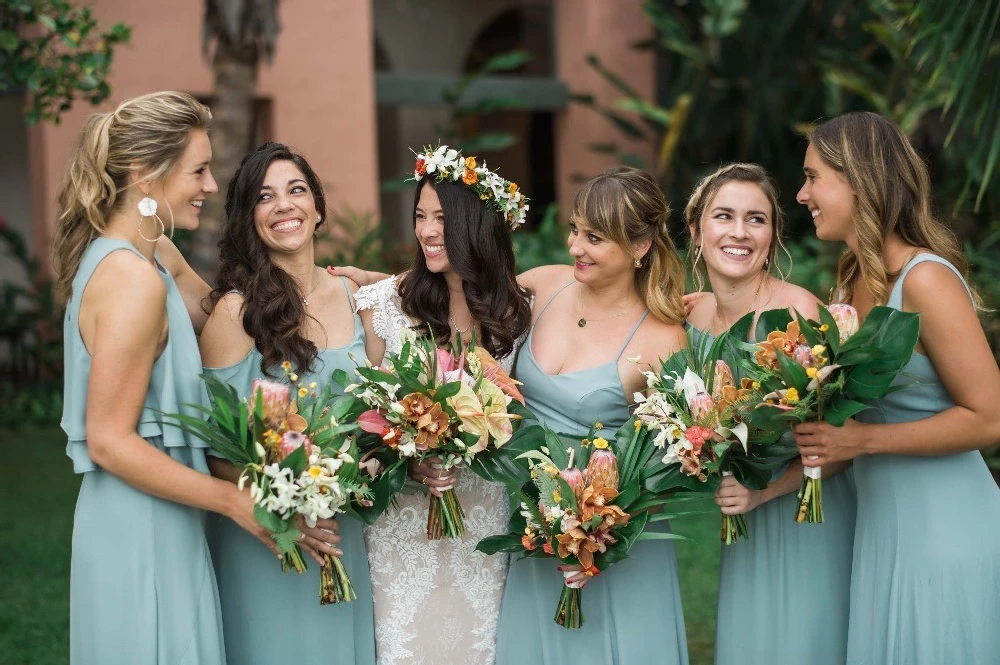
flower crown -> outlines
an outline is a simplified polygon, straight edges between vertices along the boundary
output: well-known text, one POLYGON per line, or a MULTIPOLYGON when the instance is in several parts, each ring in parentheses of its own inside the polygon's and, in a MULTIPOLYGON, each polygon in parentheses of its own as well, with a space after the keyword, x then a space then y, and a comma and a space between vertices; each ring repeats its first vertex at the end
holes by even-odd
POLYGON ((464 157, 456 150, 443 145, 436 148, 425 147, 423 153, 415 153, 417 158, 414 169, 414 177, 418 182, 430 174, 437 182, 460 181, 470 188, 486 203, 503 214, 512 231, 525 222, 529 199, 520 192, 517 184, 506 180, 486 167, 485 163, 478 166, 475 157, 464 157))

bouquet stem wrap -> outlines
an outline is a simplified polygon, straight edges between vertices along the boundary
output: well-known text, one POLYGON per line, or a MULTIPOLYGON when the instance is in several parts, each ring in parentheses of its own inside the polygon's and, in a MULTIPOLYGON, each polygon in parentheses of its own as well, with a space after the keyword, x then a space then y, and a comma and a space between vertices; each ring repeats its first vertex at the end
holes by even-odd
POLYGON ((441 497, 431 495, 428 514, 427 535, 429 540, 438 540, 444 537, 457 538, 464 536, 465 532, 464 521, 464 513, 454 488, 450 488, 443 491, 441 497))
POLYGON ((797 523, 820 523, 824 522, 822 507, 822 478, 821 467, 805 467, 801 486, 798 494, 799 504, 795 518, 797 523))
MULTIPOLYGON (((569 629, 576 629, 581 627, 585 622, 581 606, 581 590, 582 584, 566 582, 562 590, 554 619, 557 624, 569 629)), ((577 573, 568 571, 562 574, 567 578, 577 573)))
POLYGON ((324 556, 325 561, 320 572, 320 605, 334 604, 342 602, 350 602, 356 599, 356 593, 340 558, 328 554, 324 556))

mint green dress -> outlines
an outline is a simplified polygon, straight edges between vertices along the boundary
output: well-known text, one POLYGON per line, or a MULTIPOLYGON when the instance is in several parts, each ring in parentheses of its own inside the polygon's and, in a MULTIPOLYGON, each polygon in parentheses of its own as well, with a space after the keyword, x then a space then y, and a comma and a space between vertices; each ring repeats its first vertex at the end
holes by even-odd
MULTIPOLYGON (((303 573, 283 572, 276 557, 254 537, 226 517, 212 516, 209 520, 209 540, 219 587, 228 661, 233 665, 269 665, 278 663, 375 665, 375 645, 371 578, 360 522, 343 516, 339 519, 342 559, 357 595, 355 601, 324 606, 319 603, 319 565, 306 554, 307 570, 303 573)), ((363 363, 366 357, 364 328, 358 315, 354 312, 355 334, 345 347, 321 349, 311 372, 299 374, 299 383, 328 382, 333 371, 338 368, 352 373, 357 363, 363 363)), ((232 385, 242 397, 248 395, 254 379, 280 380, 281 368, 276 368, 276 376, 267 377, 261 369, 261 355, 254 346, 240 362, 225 368, 205 368, 205 372, 232 385)))
MULTIPOLYGON (((216 582, 204 533, 204 513, 198 509, 151 496, 136 489, 96 465, 88 454, 86 416, 91 359, 79 331, 80 302, 85 289, 98 264, 113 251, 131 251, 142 256, 132 244, 119 240, 100 237, 92 241, 83 256, 72 285, 72 296, 67 304, 64 322, 65 373, 62 427, 68 438, 67 452, 77 473, 83 474, 74 520, 70 589, 70 662, 79 665, 220 665, 226 663, 216 582)), ((204 400, 197 340, 185 304, 169 272, 156 265, 167 288, 168 340, 154 364, 137 432, 147 442, 186 466, 207 473, 204 442, 177 429, 157 422, 157 411, 195 415, 188 406, 204 400)), ((126 287, 121 297, 130 297, 126 287)))
MULTIPOLYGON (((981 665, 1000 663, 1000 491, 978 450, 948 455, 920 456, 882 454, 857 457, 854 464, 858 495, 858 511, 854 550, 847 657, 848 665, 981 665)), ((902 388, 877 401, 875 408, 858 415, 858 421, 873 423, 917 422, 955 405, 928 357, 916 352, 894 383, 902 388)), ((927 261, 943 264, 959 274, 951 264, 934 255, 920 254, 904 267, 888 298, 888 306, 901 309, 903 281, 914 265, 927 261)))
MULTIPOLYGON (((853 470, 848 470, 822 481, 824 520, 823 524, 795 523, 794 516, 798 507, 797 491, 764 503, 745 515, 750 538, 730 545, 722 544, 716 629, 715 665, 843 665, 846 656, 851 567, 856 507, 853 470)), ((698 345, 707 335, 696 328, 690 327, 698 345)), ((783 472, 782 468, 775 472, 775 479, 783 472)))
MULTIPOLYGON (((582 591, 583 628, 570 630, 558 625, 553 619, 564 581, 555 559, 525 559, 511 562, 503 597, 498 630, 497 665, 578 665, 591 663, 605 665, 687 665, 688 656, 674 545, 670 540, 640 541, 632 547, 629 557, 588 583, 582 591)), ((521 349, 515 371, 528 407, 545 425, 559 432, 585 436, 596 419, 613 433, 630 417, 629 406, 617 369, 617 361, 648 312, 634 326, 614 360, 599 366, 559 375, 547 375, 533 358, 531 331, 521 349)), ((653 523, 651 529, 669 531, 666 520, 653 523)))

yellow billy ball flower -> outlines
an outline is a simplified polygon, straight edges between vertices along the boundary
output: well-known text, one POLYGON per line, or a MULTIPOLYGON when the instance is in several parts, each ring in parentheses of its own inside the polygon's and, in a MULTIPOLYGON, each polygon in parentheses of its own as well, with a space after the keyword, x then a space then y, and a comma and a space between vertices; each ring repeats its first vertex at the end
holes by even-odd
POLYGON ((830 329, 829 328, 828 324, 823 324, 817 329, 821 332, 826 332, 830 329))
POLYGON ((816 345, 812 347, 811 352, 814 355, 818 356, 822 354, 826 351, 826 347, 823 345, 816 345))
POLYGON ((593 442, 594 447, 598 449, 607 449, 609 446, 608 441, 602 437, 597 437, 593 442))
POLYGON ((796 388, 792 387, 787 390, 785 397, 786 402, 790 403, 794 403, 799 401, 800 397, 798 392, 796 388))
POLYGON ((810 368, 806 368, 806 372, 807 376, 811 379, 816 378, 816 377, 818 373, 818 368, 814 367, 808 367, 810 368))

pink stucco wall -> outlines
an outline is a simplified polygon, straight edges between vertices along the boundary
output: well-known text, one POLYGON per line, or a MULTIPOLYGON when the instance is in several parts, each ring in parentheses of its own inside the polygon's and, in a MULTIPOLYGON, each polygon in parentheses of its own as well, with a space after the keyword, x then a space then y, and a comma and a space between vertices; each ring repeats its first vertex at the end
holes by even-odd
MULTIPOLYGON (((575 93, 592 93, 600 105, 606 105, 623 96, 587 64, 585 59, 591 53, 596 54, 605 67, 623 76, 635 90, 648 99, 653 99, 655 90, 655 61, 651 52, 632 49, 629 45, 649 38, 651 29, 638 0, 555 0, 556 24, 557 76, 575 93)), ((558 114, 556 120, 557 195, 561 211, 570 211, 573 198, 580 184, 573 180, 574 174, 593 175, 618 163, 610 156, 597 154, 587 148, 590 143, 615 143, 650 161, 653 156, 652 146, 641 142, 629 141, 605 118, 594 111, 578 104, 571 104, 566 110, 558 114)))
MULTIPOLYGON (((301 149, 332 191, 331 204, 376 211, 378 206, 371 6, 366 0, 324 0, 312 3, 300 0, 279 4, 282 28, 274 64, 262 68, 258 84, 258 94, 273 100, 272 137, 301 149)), ((203 0, 174 0, 170 2, 125 0, 94 0, 92 8, 102 26, 121 21, 134 27, 130 45, 117 50, 111 81, 113 99, 99 110, 111 110, 123 99, 155 90, 176 89, 207 97, 212 91, 211 65, 201 56, 203 0)), ((45 124, 29 130, 29 168, 32 174, 32 217, 36 247, 45 247, 57 214, 55 197, 74 139, 93 108, 81 102, 56 125, 45 124)))
MULTIPOLYGON (((271 138, 294 146, 306 154, 329 189, 331 205, 379 213, 372 0, 289 0, 279 4, 282 29, 274 62, 261 68, 257 93, 272 102, 271 138)), ((177 89, 204 96, 211 94, 212 72, 201 51, 203 0, 92 0, 91 5, 102 26, 121 21, 134 27, 131 44, 118 50, 111 79, 113 99, 100 110, 110 110, 124 98, 160 89, 177 89)), ((634 51, 628 44, 648 37, 649 25, 641 12, 641 0, 553 0, 557 76, 574 92, 592 92, 605 104, 620 96, 584 62, 588 53, 596 53, 608 67, 624 75, 635 89, 652 98, 654 90, 654 62, 651 54, 634 51)), ((46 124, 28 129, 33 245, 46 248, 57 214, 55 197, 73 142, 86 117, 95 110, 81 102, 58 125, 46 124)), ((556 116, 557 199, 566 212, 579 185, 573 181, 573 174, 596 174, 614 162, 587 149, 588 143, 624 140, 601 115, 573 103, 556 116)), ((649 156, 651 147, 630 144, 630 151, 649 156)), ((429 5, 426 10, 447 11, 447 7, 429 5)), ((420 113, 429 124, 432 115, 425 110, 420 113)))

